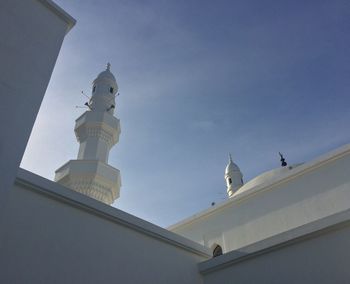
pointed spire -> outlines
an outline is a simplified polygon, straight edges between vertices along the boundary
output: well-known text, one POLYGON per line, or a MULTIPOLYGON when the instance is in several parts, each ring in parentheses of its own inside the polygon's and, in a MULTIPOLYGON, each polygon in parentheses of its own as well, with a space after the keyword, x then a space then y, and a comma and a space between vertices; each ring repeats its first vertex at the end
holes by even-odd
POLYGON ((108 62, 107 65, 106 70, 110 71, 111 64, 108 62))

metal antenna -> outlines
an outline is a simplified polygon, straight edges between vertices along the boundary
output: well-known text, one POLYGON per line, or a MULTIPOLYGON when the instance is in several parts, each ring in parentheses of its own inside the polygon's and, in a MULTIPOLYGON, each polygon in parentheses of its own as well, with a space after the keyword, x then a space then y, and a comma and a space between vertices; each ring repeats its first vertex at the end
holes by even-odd
POLYGON ((89 102, 85 102, 85 104, 84 105, 90 109, 91 111, 92 109, 92 108, 89 102))
POLYGON ((87 95, 83 92, 85 91, 81 91, 81 94, 88 98, 90 101, 91 98, 87 95))

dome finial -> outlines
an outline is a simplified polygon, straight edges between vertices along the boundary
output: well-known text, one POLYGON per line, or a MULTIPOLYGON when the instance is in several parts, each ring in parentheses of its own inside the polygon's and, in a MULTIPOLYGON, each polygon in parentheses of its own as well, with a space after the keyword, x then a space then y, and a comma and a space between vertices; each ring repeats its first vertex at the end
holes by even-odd
POLYGON ((283 158, 283 154, 279 152, 280 157, 281 159, 280 158, 281 164, 282 168, 283 167, 287 166, 287 161, 286 163, 284 156, 283 158))
POLYGON ((111 65, 108 61, 106 70, 110 71, 110 69, 111 65))
POLYGON ((231 153, 229 153, 229 162, 233 163, 231 162, 233 162, 232 159, 231 153))

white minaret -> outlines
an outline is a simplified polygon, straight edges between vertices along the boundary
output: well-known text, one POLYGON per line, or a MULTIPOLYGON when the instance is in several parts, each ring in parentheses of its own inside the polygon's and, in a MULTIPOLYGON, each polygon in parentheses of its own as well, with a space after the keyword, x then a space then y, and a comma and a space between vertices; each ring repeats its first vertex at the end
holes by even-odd
POLYGON ((243 176, 239 168, 232 160, 231 154, 229 154, 229 162, 225 170, 225 174, 224 179, 225 177, 227 188, 227 192, 230 199, 234 193, 234 192, 238 190, 243 184, 243 176))
POLYGON ((113 116, 115 109, 115 97, 118 90, 118 86, 115 78, 110 71, 110 65, 108 62, 106 71, 101 72, 93 82, 91 100, 86 104, 89 110, 82 114, 76 121, 74 132, 80 145, 77 160, 71 160, 55 171, 55 181, 76 191, 91 197, 107 204, 112 204, 119 196, 121 184, 120 172, 108 164, 109 151, 118 142, 120 133, 120 120, 113 116))

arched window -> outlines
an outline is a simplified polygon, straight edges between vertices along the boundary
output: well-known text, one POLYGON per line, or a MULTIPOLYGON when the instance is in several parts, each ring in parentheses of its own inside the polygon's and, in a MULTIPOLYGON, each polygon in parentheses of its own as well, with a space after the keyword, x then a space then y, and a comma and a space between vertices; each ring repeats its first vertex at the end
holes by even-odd
POLYGON ((220 245, 216 245, 216 246, 213 251, 213 257, 215 257, 219 256, 223 254, 222 249, 220 245))
POLYGON ((110 87, 110 91, 109 89, 110 93, 113 93, 114 90, 113 87, 110 87))
POLYGON ((232 180, 233 179, 229 178, 229 184, 232 184, 232 180))
POLYGON ((93 86, 93 92, 95 92, 96 88, 96 86, 93 86))

